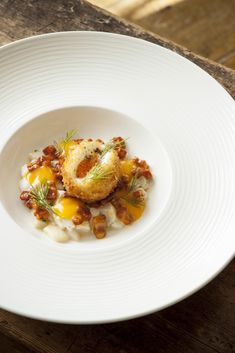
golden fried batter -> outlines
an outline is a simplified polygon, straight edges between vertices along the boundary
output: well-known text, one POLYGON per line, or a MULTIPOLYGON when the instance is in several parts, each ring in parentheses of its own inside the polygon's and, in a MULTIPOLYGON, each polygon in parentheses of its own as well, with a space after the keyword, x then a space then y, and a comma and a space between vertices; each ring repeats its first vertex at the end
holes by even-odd
POLYGON ((91 141, 85 140, 78 145, 75 145, 68 153, 65 158, 62 168, 63 183, 69 195, 77 197, 86 202, 93 202, 101 200, 107 197, 115 188, 120 178, 120 161, 116 151, 113 149, 109 150, 102 158, 98 158, 97 162, 88 172, 85 176, 81 178, 77 177, 77 169, 79 164, 87 158, 91 158, 97 151, 101 153, 104 147, 103 143, 96 141, 91 141))

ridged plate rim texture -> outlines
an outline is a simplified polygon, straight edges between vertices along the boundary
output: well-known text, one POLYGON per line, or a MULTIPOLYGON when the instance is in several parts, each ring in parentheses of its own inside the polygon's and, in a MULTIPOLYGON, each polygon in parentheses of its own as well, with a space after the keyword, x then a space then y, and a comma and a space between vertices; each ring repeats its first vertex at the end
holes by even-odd
POLYGON ((32 37, 0 48, 0 83, 1 99, 0 138, 2 147, 17 129, 32 118, 47 111, 68 106, 85 105, 98 106, 119 111, 137 120, 153 131, 168 153, 173 173, 173 186, 169 202, 157 223, 142 235, 111 248, 107 247, 98 251, 87 251, 71 250, 51 244, 47 246, 25 232, 13 222, 1 203, 0 215, 3 220, 0 253, 1 276, 0 307, 30 317, 58 322, 77 323, 103 323, 132 318, 159 310, 184 298, 199 289, 217 275, 234 256, 235 204, 235 153, 234 102, 227 92, 210 76, 190 61, 160 46, 130 37, 100 32, 63 32, 32 37))

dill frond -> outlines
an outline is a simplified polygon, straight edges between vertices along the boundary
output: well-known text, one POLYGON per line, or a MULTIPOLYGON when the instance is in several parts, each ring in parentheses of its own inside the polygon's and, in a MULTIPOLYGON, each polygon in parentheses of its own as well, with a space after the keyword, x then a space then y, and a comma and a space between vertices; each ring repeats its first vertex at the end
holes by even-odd
POLYGON ((106 179, 113 174, 113 171, 111 170, 106 170, 104 171, 102 166, 101 164, 97 164, 89 171, 85 177, 86 180, 93 180, 97 181, 106 179))
POLYGON ((104 145, 104 149, 102 150, 101 157, 102 158, 110 151, 116 149, 114 148, 123 147, 125 146, 125 143, 128 138, 125 139, 121 141, 116 141, 110 140, 104 145))
MULTIPOLYGON (((87 174, 85 178, 88 180, 88 179, 93 180, 102 180, 107 178, 114 173, 112 172, 114 171, 103 171, 103 169, 102 164, 96 164, 87 174)), ((102 163, 102 160, 107 153, 111 151, 120 146, 124 146, 123 145, 127 139, 120 141, 115 141, 111 140, 107 142, 104 146, 104 147, 100 156, 100 160, 102 163)))
POLYGON ((73 129, 67 132, 65 137, 58 141, 54 141, 53 143, 56 149, 57 156, 62 154, 67 143, 72 140, 72 139, 77 132, 77 129, 73 129))
POLYGON ((144 204, 144 198, 142 197, 136 197, 132 196, 130 197, 122 197, 121 199, 125 200, 125 201, 133 206, 139 208, 137 207, 142 207, 144 204))
POLYGON ((138 184, 138 180, 137 175, 134 175, 128 184, 127 192, 126 196, 122 197, 123 200, 136 207, 140 207, 144 205, 145 201, 144 196, 140 194, 139 196, 135 196, 134 193, 136 191, 141 190, 141 189, 138 184))
POLYGON ((48 185, 47 181, 43 181, 43 182, 35 186, 36 187, 32 186, 31 189, 30 193, 32 198, 38 206, 38 207, 48 210, 46 211, 51 211, 53 212, 51 205, 48 203, 47 198, 48 193, 49 189, 49 185, 48 185))

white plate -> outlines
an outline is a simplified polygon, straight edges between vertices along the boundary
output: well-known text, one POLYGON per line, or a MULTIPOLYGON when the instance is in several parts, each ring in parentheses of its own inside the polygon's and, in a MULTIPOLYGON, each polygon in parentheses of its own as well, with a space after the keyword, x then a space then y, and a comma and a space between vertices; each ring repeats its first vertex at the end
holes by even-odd
POLYGON ((40 36, 16 42, 0 49, 0 148, 0 200, 1 234, 0 257, 0 306, 11 311, 35 318, 68 323, 82 323, 107 322, 131 318, 155 311, 174 303, 194 292, 210 280, 227 264, 234 254, 235 212, 235 113, 233 100, 217 82, 197 66, 180 56, 159 46, 137 39, 113 34, 90 32, 68 32, 40 36), (104 240, 86 239, 80 243, 60 245, 51 242, 33 230, 31 219, 18 199, 18 189, 19 169, 32 149, 46 144, 76 126, 81 135, 105 138, 120 135, 129 137, 130 152, 148 160, 154 172, 155 182, 151 191, 147 210, 140 221, 119 232, 111 234, 104 240))

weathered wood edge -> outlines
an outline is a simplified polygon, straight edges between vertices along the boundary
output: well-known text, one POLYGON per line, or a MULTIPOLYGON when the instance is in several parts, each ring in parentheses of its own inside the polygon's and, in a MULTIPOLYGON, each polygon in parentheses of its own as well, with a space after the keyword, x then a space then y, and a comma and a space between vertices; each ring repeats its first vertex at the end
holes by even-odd
POLYGON ((34 1, 36 0, 23 1, 19 4, 13 0, 3 0, 0 6, 3 10, 2 13, 3 23, 0 34, 7 42, 33 35, 58 31, 84 30, 109 32, 127 35, 149 41, 171 50, 183 56, 196 64, 206 71, 220 83, 230 94, 235 99, 235 71, 196 54, 184 47, 153 33, 110 13, 105 10, 93 5, 86 0, 61 0, 54 4, 50 2, 34 1))
POLYGON ((196 64, 206 71, 220 83, 230 94, 235 99, 235 70, 227 68, 220 64, 196 54, 184 47, 151 32, 146 30, 139 26, 119 17, 114 15, 103 9, 101 9, 94 5, 89 3, 85 0, 81 0, 80 2, 84 7, 84 11, 91 11, 96 15, 95 22, 97 22, 104 25, 102 29, 104 32, 107 27, 111 27, 113 33, 117 33, 131 36, 143 39, 162 46, 163 47, 171 50, 183 56, 196 64))
MULTIPOLYGON (((117 17, 113 16, 102 10, 97 10, 96 7, 89 4, 85 1, 79 1, 79 6, 86 6, 90 8, 95 8, 97 18, 93 16, 95 11, 91 10, 90 16, 83 7, 82 13, 83 17, 83 23, 78 25, 78 29, 91 30, 97 30, 108 31, 116 33, 126 34, 141 38, 163 46, 170 49, 188 58, 196 63, 207 71, 225 86, 223 82, 228 79, 228 83, 233 89, 227 89, 234 97, 234 79, 235 72, 222 66, 192 53, 186 49, 151 33, 146 31, 139 27, 122 20, 117 17), (218 67, 221 67, 222 71, 222 76, 220 72, 220 81, 218 78, 218 73, 216 72, 218 67), (202 62, 202 65, 201 65, 192 58, 198 57, 202 62), (203 66, 206 62, 212 72, 212 73, 207 70, 203 66), (102 16, 102 11, 106 15, 102 16), (186 52, 185 56, 182 51, 186 52), (118 24, 120 24, 120 28, 118 28, 118 24), (173 47, 177 48, 174 50, 173 47), (138 31, 140 33, 138 36, 138 31), (91 25, 91 21, 93 21, 91 25)), ((57 29, 55 24, 50 24, 43 28, 34 34, 46 32, 49 28, 49 31, 57 29)), ((9 335, 9 327, 5 326, 5 333, 12 337, 12 331, 9 335)), ((55 352, 48 347, 47 347, 48 352, 55 352)), ((18 338, 18 331, 17 333, 17 340, 18 338)), ((29 342, 27 345, 30 346, 29 342)))

